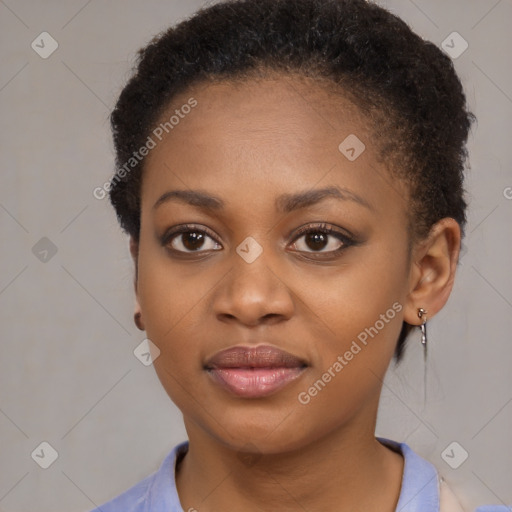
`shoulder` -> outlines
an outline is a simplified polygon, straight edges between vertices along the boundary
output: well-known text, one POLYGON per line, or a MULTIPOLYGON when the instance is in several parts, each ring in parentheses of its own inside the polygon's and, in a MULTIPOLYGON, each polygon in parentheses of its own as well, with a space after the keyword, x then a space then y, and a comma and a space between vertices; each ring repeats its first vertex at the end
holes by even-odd
POLYGON ((156 473, 154 473, 110 501, 93 510, 92 512, 145 512, 145 504, 147 500, 148 490, 150 488, 156 473))
POLYGON ((148 512, 154 510, 165 510, 171 512, 181 512, 182 510, 180 505, 175 482, 175 466, 177 457, 188 449, 188 440, 175 446, 171 452, 166 456, 159 469, 121 494, 104 504, 90 512, 148 512))
MULTIPOLYGON (((404 458, 404 469, 401 490, 396 511, 421 512, 428 510, 432 512, 471 512, 463 507, 455 494, 433 464, 422 457, 406 444, 377 436, 378 440, 392 449, 402 454, 404 458)), ((512 512, 512 508, 501 505, 485 505, 477 508, 474 512, 512 512)))
POLYGON ((444 479, 445 478, 440 477, 439 480, 440 504, 440 512, 466 512, 462 507, 460 503, 455 495, 444 479))
POLYGON ((487 505, 479 507, 474 511, 477 512, 511 512, 512 510, 512 506, 496 505, 487 505))
MULTIPOLYGON (((468 510, 463 508, 452 490, 444 479, 441 476, 439 480, 440 492, 440 512, 469 512, 468 510)), ((477 508, 474 512, 512 512, 512 507, 508 507, 501 505, 485 505, 477 508)))

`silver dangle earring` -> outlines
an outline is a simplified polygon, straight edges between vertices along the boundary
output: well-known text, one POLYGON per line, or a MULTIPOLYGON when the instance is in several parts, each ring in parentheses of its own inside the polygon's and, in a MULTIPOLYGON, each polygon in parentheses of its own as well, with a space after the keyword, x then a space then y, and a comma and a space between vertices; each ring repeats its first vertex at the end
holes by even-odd
POLYGON ((426 349, 427 339, 427 332, 426 328, 427 316, 427 312, 423 308, 419 308, 418 311, 418 317, 423 320, 422 324, 420 326, 422 336, 421 341, 421 342, 425 347, 426 349))
POLYGON ((427 400, 427 330, 426 326, 427 318, 427 311, 422 308, 418 308, 418 317, 422 320, 422 324, 420 325, 421 335, 421 342, 423 346, 424 350, 424 406, 426 406, 427 400))

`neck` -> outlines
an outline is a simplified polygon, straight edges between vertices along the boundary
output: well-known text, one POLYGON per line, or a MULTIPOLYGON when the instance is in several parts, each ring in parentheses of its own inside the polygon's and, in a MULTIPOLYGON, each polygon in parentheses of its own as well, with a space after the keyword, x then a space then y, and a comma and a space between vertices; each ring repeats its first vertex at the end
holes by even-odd
POLYGON ((356 510, 394 512, 398 501, 403 471, 403 459, 401 455, 382 445, 374 436, 374 424, 361 418, 357 422, 315 440, 309 444, 285 453, 271 454, 256 453, 244 455, 228 447, 205 433, 197 427, 187 425, 190 442, 188 451, 177 471, 176 480, 179 496, 184 510, 196 509, 202 512, 216 512, 222 510, 243 510, 247 512, 267 510, 270 502, 275 509, 285 512, 301 510, 325 511, 356 510))

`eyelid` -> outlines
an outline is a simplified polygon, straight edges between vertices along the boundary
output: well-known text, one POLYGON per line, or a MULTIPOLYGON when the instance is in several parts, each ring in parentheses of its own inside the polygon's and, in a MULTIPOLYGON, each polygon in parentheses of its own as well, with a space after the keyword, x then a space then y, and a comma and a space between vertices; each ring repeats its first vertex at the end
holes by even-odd
POLYGON ((302 226, 297 230, 291 244, 294 245, 305 235, 312 233, 322 233, 337 240, 342 245, 336 249, 325 251, 313 251, 298 250, 296 249, 291 252, 297 253, 297 257, 303 258, 309 261, 314 261, 318 262, 336 258, 338 258, 350 247, 359 245, 359 243, 355 237, 352 234, 348 235, 338 230, 341 228, 336 228, 324 222, 320 222, 302 226))
POLYGON ((185 224, 175 227, 171 228, 165 231, 161 238, 162 244, 165 245, 169 243, 171 239, 180 234, 192 231, 203 232, 213 239, 217 243, 221 244, 217 239, 216 235, 207 227, 194 224, 185 224))
MULTIPOLYGON (((335 257, 351 246, 358 245, 356 238, 345 229, 346 234, 338 230, 343 228, 335 228, 331 225, 325 222, 312 222, 314 223, 305 224, 296 229, 290 245, 295 244, 303 236, 310 233, 320 232, 332 236, 343 244, 337 249, 329 251, 303 251, 299 250, 291 251, 302 255, 303 253, 314 255, 313 259, 318 258, 325 257, 330 255, 335 257)), ((163 246, 168 246, 173 239, 183 233, 192 232, 200 232, 205 234, 217 244, 222 246, 217 237, 208 227, 191 223, 177 226, 167 230, 161 238, 161 242, 163 246)), ((210 253, 214 251, 218 251, 223 249, 212 249, 192 251, 182 251, 172 248, 168 249, 179 255, 199 255, 203 253, 210 253)))
POLYGON ((336 228, 329 224, 325 222, 317 222, 304 225, 296 229, 294 241, 299 237, 305 234, 312 232, 325 232, 345 241, 350 242, 355 241, 355 236, 347 230, 339 231, 343 228, 336 228))

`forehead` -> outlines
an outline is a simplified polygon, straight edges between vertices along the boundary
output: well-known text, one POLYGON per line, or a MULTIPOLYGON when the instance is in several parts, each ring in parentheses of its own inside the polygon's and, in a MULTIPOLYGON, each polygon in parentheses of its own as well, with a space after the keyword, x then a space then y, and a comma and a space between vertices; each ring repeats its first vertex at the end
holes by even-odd
POLYGON ((304 152, 319 145, 332 148, 332 142, 347 133, 358 134, 370 144, 371 120, 364 116, 358 106, 349 99, 349 95, 326 80, 315 79, 296 75, 275 73, 268 76, 247 78, 229 81, 202 82, 176 97, 157 123, 163 123, 192 96, 199 103, 192 113, 171 131, 177 146, 180 139, 188 138, 204 145, 214 141, 223 145, 232 141, 230 148, 236 142, 247 147, 264 142, 268 149, 277 148, 281 150, 300 145, 304 152))
POLYGON ((385 186, 387 172, 378 161, 378 143, 372 134, 372 123, 347 96, 318 80, 290 75, 283 75, 235 82, 209 82, 200 84, 177 96, 157 123, 164 123, 192 97, 198 105, 165 134, 146 158, 143 182, 143 202, 159 200, 157 195, 173 188, 204 188, 228 200, 243 196, 247 201, 257 193, 274 204, 275 197, 285 191, 304 190, 322 186, 337 185, 358 193, 363 191, 368 201, 376 206, 382 199, 381 184, 385 186))

